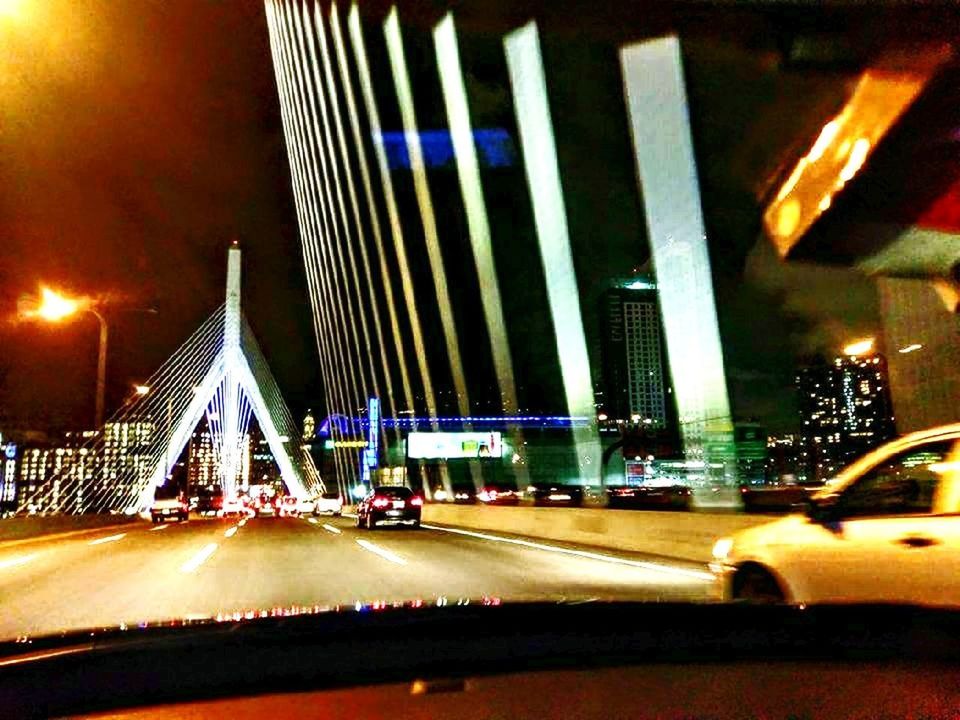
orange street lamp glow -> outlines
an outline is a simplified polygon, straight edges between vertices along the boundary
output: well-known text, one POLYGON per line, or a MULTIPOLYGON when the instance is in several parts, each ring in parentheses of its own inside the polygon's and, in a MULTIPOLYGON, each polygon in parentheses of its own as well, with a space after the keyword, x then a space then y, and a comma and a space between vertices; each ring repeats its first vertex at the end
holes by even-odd
POLYGON ((867 354, 873 350, 874 344, 873 337, 848 344, 844 349, 844 354, 851 356, 855 356, 867 354))
POLYGON ((64 296, 47 287, 41 287, 41 296, 39 305, 36 311, 36 315, 50 322, 57 322, 77 312, 79 308, 79 302, 64 296))

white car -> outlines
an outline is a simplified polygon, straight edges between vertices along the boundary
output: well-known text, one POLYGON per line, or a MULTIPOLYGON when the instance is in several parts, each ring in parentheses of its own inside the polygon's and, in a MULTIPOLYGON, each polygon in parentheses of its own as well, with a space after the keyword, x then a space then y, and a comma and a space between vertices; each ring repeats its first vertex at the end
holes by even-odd
POLYGON ((343 503, 342 497, 336 492, 324 492, 316 498, 314 513, 315 515, 326 514, 330 514, 334 516, 338 516, 342 515, 343 503))
POLYGON ((221 509, 216 513, 221 517, 240 517, 248 514, 246 508, 239 498, 233 497, 231 498, 224 498, 221 509))
POLYGON ((314 499, 308 498, 297 499, 295 510, 297 515, 302 517, 308 515, 314 514, 315 510, 315 503, 314 499))
POLYGON ((850 465, 811 498, 810 510, 742 531, 715 543, 712 564, 722 598, 770 602, 807 603, 888 602, 960 607, 960 423, 908 435, 881 446, 850 465))

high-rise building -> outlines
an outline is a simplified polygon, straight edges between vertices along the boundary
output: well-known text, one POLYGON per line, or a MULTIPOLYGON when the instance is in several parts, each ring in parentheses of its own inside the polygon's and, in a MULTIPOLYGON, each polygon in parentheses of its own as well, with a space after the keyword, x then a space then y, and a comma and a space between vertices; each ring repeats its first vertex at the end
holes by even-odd
POLYGON ((603 412, 611 419, 644 425, 651 429, 663 429, 669 424, 672 413, 672 396, 666 373, 665 349, 663 340, 656 284, 646 278, 636 278, 604 291, 601 301, 601 351, 603 412))
POLYGON ((798 401, 801 419, 801 462, 808 479, 824 480, 832 476, 856 457, 890 439, 896 433, 888 384, 886 361, 880 354, 838 357, 832 361, 802 368, 797 377, 798 401))
POLYGON ((308 409, 303 421, 302 440, 305 442, 310 442, 314 439, 316 432, 316 422, 311 410, 308 409))
POLYGON ((0 512, 9 511, 16 509, 17 469, 17 463, 18 447, 16 443, 9 441, 4 441, 0 434, 0 512))

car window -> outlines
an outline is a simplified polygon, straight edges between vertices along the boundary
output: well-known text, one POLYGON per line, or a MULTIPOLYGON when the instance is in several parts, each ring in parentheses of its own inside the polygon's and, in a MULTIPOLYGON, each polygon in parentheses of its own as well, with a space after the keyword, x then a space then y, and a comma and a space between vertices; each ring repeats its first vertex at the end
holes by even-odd
POLYGON ((339 494, 335 492, 326 492, 321 495, 322 499, 335 500, 339 498, 339 494))
POLYGON ((409 488, 401 487, 380 487, 375 490, 375 494, 381 496, 399 498, 406 498, 412 496, 412 492, 409 488))
POLYGON ((870 471, 844 492, 840 500, 843 515, 847 517, 928 514, 933 511, 935 495, 943 476, 942 467, 950 453, 953 442, 943 441, 910 449, 888 459, 870 471))

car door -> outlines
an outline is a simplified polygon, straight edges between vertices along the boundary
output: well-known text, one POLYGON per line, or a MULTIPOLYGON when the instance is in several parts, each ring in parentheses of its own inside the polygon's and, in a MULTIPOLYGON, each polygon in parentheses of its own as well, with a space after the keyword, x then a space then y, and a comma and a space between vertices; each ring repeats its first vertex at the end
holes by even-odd
POLYGON ((960 486, 960 444, 955 440, 936 440, 911 447, 883 461, 865 473, 840 493, 833 508, 811 528, 806 542, 797 547, 793 571, 802 573, 799 582, 804 588, 803 595, 816 602, 902 602, 960 606, 960 486))

